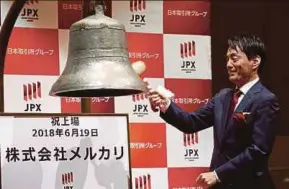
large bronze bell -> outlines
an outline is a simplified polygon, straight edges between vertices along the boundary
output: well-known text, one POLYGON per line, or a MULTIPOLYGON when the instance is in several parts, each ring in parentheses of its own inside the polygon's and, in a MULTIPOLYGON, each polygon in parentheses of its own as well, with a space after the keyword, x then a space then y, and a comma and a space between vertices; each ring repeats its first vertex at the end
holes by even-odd
POLYGON ((147 88, 146 85, 140 77, 138 72, 142 72, 145 68, 143 64, 139 63, 134 66, 130 63, 127 49, 125 27, 116 20, 104 15, 103 6, 96 6, 94 15, 89 16, 73 24, 70 28, 69 39, 68 56, 65 68, 61 75, 51 88, 50 95, 52 96, 69 97, 92 97, 115 96, 120 96, 129 95, 146 92, 147 88))

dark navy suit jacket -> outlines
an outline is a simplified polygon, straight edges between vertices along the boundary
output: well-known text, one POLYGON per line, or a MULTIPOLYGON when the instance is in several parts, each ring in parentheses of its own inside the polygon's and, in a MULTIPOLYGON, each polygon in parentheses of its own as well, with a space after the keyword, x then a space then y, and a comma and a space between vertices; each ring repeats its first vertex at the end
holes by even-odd
POLYGON ((185 112, 172 102, 165 113, 160 113, 160 116, 168 123, 185 133, 193 133, 213 126, 214 130, 214 148, 210 168, 211 170, 216 172, 221 182, 212 188, 257 189, 273 189, 274 187, 268 169, 268 159, 271 152, 275 137, 279 114, 279 105, 276 96, 267 89, 259 81, 253 85, 245 95, 240 103, 237 107, 234 115, 245 115, 245 119, 228 118, 228 115, 232 97, 233 89, 223 89, 217 94, 203 107, 192 113, 185 112))

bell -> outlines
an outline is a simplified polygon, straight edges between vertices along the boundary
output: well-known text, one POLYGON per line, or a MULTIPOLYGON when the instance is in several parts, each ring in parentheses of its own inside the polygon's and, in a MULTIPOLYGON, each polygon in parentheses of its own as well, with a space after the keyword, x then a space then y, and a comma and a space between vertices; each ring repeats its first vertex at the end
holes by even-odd
POLYGON ((146 84, 139 76, 145 69, 145 65, 141 62, 139 62, 134 65, 130 63, 127 49, 125 27, 116 20, 104 15, 103 6, 99 5, 95 9, 95 14, 87 17, 73 24, 70 28, 69 39, 68 56, 65 67, 61 75, 53 85, 49 93, 51 96, 70 97, 103 97, 132 95, 148 91, 146 84))

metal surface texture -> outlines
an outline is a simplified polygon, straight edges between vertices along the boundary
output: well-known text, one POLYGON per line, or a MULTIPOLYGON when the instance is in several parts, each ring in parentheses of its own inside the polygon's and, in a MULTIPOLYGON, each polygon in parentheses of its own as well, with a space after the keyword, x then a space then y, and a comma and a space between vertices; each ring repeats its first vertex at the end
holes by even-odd
POLYGON ((140 77, 129 61, 128 51, 127 48, 125 27, 116 20, 104 15, 103 6, 99 5, 95 7, 95 14, 87 17, 74 23, 70 28, 69 39, 68 56, 65 68, 61 75, 51 88, 50 96, 71 97, 84 97, 123 96, 141 93, 147 91, 146 85, 140 77))

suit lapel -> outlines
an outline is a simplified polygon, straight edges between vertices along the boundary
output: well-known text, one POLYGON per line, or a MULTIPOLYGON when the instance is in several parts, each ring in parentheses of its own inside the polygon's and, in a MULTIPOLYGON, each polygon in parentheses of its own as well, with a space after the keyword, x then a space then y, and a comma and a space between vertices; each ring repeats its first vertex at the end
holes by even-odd
MULTIPOLYGON (((232 99, 232 97, 233 89, 231 89, 225 96, 223 100, 223 111, 222 122, 219 135, 220 137, 220 142, 221 144, 225 137, 227 132, 227 128, 231 126, 227 125, 232 122, 229 122, 228 124, 229 119, 228 118, 229 111, 232 99)), ((253 99, 256 95, 256 93, 260 92, 260 91, 262 88, 262 84, 259 82, 258 81, 255 85, 254 84, 245 95, 242 100, 237 107, 235 111, 236 112, 241 112, 251 103, 253 99)))
POLYGON ((243 111, 245 108, 251 101, 253 97, 252 93, 250 93, 249 90, 243 98, 239 105, 237 107, 235 111, 236 112, 243 112, 243 111))
POLYGON ((245 94, 243 98, 237 107, 235 111, 236 112, 243 112, 243 111, 252 101, 256 94, 257 93, 259 93, 262 88, 262 84, 259 82, 258 81, 255 85, 254 84, 250 90, 249 88, 249 91, 245 94))

